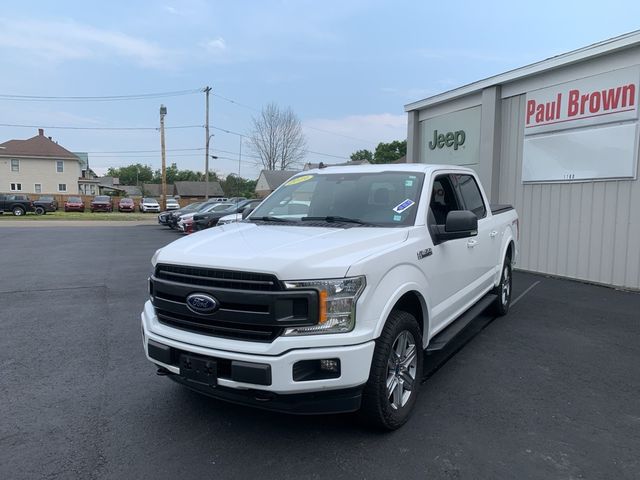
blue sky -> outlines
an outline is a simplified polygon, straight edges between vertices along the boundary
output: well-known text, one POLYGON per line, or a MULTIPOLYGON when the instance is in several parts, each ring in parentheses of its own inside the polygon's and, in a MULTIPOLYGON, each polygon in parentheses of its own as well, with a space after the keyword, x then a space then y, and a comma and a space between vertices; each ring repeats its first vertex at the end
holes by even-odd
MULTIPOLYGON (((212 96, 211 126, 245 134, 251 130, 251 116, 268 101, 292 108, 302 121, 310 149, 306 161, 338 162, 360 148, 373 149, 378 142, 406 138, 406 119, 402 105, 464 84, 639 28, 640 1, 578 2, 507 2, 331 1, 205 1, 201 0, 129 1, 112 0, 107 2, 44 1, 6 2, 0 12, 0 94, 66 96, 120 95, 193 89, 211 85, 215 94, 240 102, 244 107, 212 96)), ((198 94, 159 99, 118 102, 20 102, 0 100, 0 123, 48 126, 89 126, 94 127, 157 126, 160 102, 168 107, 167 126, 200 125, 204 123, 204 95, 198 94)), ((155 131, 47 130, 47 134, 72 151, 89 151, 91 165, 97 170, 139 162, 159 168, 160 153, 98 153, 136 150, 159 151, 159 134, 155 131)), ((212 152, 220 157, 211 167, 222 174, 238 171, 239 137, 213 129, 212 152)), ((167 149, 203 148, 203 128, 167 130, 167 149)), ((186 150, 168 153, 168 161, 193 170, 204 170, 204 152, 186 150)), ((35 128, 0 127, 0 141, 34 136, 35 128)), ((240 174, 254 179, 259 169, 246 143, 240 174)))

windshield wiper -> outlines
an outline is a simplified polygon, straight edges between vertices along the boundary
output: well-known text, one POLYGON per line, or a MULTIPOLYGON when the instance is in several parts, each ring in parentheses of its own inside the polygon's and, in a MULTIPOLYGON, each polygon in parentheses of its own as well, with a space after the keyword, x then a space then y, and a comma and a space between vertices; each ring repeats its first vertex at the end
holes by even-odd
POLYGON ((309 217, 305 217, 301 218, 301 221, 322 221, 330 223, 352 223, 362 225, 375 225, 375 224, 357 219, 339 216, 313 216, 309 217))
POLYGON ((263 216, 259 217, 253 217, 246 219, 250 221, 253 220, 258 220, 268 222, 281 222, 279 223, 287 222, 291 222, 291 220, 273 216, 263 216))

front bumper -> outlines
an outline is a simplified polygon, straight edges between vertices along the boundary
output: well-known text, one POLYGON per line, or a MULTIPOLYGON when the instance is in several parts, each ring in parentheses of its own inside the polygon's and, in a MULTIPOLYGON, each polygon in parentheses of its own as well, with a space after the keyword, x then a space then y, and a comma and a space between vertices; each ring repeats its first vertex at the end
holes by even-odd
POLYGON ((169 372, 172 379, 202 393, 225 400, 269 409, 300 413, 322 413, 352 411, 359 409, 361 389, 368 379, 375 343, 371 341, 356 345, 304 348, 305 338, 300 336, 300 348, 287 351, 279 355, 248 354, 228 349, 226 345, 240 345, 245 342, 226 340, 224 349, 216 349, 194 345, 202 335, 193 333, 193 342, 186 343, 153 333, 153 326, 159 323, 149 302, 141 315, 144 351, 148 359, 169 372), (181 353, 211 358, 222 364, 235 363, 259 365, 269 369, 270 377, 266 385, 234 380, 231 374, 223 374, 218 377, 216 387, 192 383, 180 375, 180 364, 178 358, 181 353), (340 359, 340 376, 336 378, 294 381, 293 366, 301 360, 340 359), (149 355, 149 342, 168 347, 172 353, 162 361, 149 355))

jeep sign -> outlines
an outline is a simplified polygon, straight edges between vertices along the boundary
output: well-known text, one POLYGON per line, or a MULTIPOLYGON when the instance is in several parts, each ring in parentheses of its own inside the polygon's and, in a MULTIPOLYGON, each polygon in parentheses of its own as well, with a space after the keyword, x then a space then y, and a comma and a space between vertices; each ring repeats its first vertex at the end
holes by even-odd
POLYGON ((466 137, 464 130, 460 130, 455 132, 448 132, 445 134, 440 133, 439 135, 437 130, 434 130, 433 135, 433 140, 428 143, 429 149, 433 150, 436 148, 453 147, 454 150, 458 150, 459 146, 463 145, 465 141, 466 137))
POLYGON ((473 107, 422 120, 420 124, 421 146, 420 161, 426 163, 456 165, 479 165, 480 126, 481 114, 481 106, 473 107))

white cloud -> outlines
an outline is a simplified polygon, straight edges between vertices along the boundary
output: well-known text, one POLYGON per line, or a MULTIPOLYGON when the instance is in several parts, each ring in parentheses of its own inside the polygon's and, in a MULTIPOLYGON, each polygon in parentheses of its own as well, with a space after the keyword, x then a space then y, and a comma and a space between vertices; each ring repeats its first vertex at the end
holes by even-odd
POLYGON ((154 67, 164 67, 169 63, 166 58, 170 52, 149 41, 117 31, 104 29, 77 23, 71 20, 59 21, 0 19, 0 48, 12 49, 40 60, 56 63, 73 60, 94 58, 104 56, 115 56, 128 58, 143 66, 154 67))
POLYGON ((176 9, 177 8, 170 6, 166 5, 162 7, 163 10, 171 14, 176 15, 181 15, 181 12, 176 9))
POLYGON ((209 40, 203 43, 205 48, 209 51, 214 53, 223 51, 227 48, 225 40, 221 37, 217 37, 216 39, 209 40))

